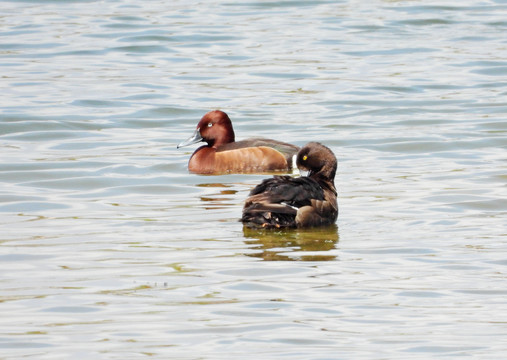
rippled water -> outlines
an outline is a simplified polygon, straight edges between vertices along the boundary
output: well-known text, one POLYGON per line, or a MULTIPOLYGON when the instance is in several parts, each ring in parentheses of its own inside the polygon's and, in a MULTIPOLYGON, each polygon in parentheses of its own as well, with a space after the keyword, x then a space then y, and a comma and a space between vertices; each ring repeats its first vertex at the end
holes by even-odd
POLYGON ((0 30, 0 159, 0 351, 2 359, 139 358, 217 359, 230 358, 351 359, 419 359, 453 357, 500 359, 507 357, 507 259, 507 4, 503 1, 205 1, 54 1, 1 1, 0 30), (194 148, 176 149, 176 144, 189 136, 202 114, 218 107, 231 115, 239 139, 258 135, 302 144, 315 139, 331 147, 339 159, 337 182, 340 210, 337 226, 319 230, 262 232, 244 229, 238 221, 247 192, 266 175, 199 176, 187 173, 186 164, 194 148))

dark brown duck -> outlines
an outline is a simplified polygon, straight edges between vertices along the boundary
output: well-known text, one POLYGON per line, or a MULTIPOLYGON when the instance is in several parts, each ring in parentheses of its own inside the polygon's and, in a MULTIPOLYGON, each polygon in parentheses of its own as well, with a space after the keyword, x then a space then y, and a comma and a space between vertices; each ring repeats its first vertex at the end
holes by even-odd
POLYGON ((323 226, 335 223, 338 216, 337 193, 334 183, 337 166, 337 161, 335 156, 329 148, 317 142, 310 142, 303 147, 297 155, 296 164, 303 173, 307 171, 308 175, 295 178, 288 176, 276 176, 264 180, 251 191, 245 203, 241 220, 246 226, 253 227, 277 228, 323 226))

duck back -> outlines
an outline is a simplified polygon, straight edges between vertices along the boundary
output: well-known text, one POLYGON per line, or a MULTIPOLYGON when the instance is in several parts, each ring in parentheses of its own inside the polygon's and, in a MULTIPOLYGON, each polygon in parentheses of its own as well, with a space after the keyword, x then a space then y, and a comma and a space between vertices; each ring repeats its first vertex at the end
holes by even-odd
POLYGON ((299 208, 312 205, 311 199, 324 201, 324 193, 322 189, 316 181, 307 177, 302 177, 294 178, 287 176, 275 176, 264 180, 251 191, 250 195, 245 204, 242 216, 242 222, 249 226, 256 227, 268 227, 272 228, 289 227, 297 227, 296 219, 299 208))
POLYGON ((217 153, 219 152, 242 149, 245 148, 254 148, 261 147, 270 148, 280 153, 285 158, 288 168, 291 169, 292 167, 292 158, 296 155, 299 150, 299 147, 291 144, 271 139, 257 138, 252 138, 243 140, 224 144, 217 148, 217 153))

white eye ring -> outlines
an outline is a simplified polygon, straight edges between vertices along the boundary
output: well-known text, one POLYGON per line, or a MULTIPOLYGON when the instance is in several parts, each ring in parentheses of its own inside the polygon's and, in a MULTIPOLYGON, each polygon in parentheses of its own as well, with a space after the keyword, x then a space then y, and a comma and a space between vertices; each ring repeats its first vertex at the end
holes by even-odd
POLYGON ((208 123, 208 125, 206 126, 211 127, 214 125, 211 123, 212 122, 208 123))

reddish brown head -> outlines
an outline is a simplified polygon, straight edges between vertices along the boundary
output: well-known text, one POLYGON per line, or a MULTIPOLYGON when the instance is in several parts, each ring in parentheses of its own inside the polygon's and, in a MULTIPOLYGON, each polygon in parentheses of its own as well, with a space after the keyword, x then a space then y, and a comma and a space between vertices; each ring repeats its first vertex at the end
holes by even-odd
POLYGON ((206 142, 208 146, 216 148, 221 145, 233 142, 235 141, 235 137, 231 121, 227 114, 225 112, 219 110, 211 111, 205 114, 197 125, 195 132, 190 138, 178 145, 178 148, 202 141, 206 142))
POLYGON ((211 146, 217 147, 217 146, 235 141, 235 136, 230 118, 228 116, 225 112, 218 110, 217 110, 206 113, 197 125, 203 139, 211 146))

